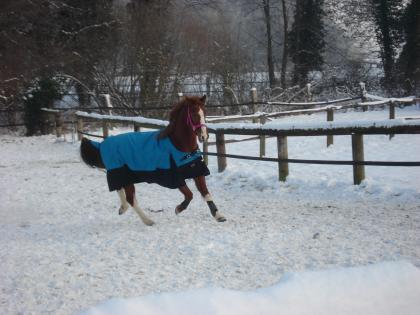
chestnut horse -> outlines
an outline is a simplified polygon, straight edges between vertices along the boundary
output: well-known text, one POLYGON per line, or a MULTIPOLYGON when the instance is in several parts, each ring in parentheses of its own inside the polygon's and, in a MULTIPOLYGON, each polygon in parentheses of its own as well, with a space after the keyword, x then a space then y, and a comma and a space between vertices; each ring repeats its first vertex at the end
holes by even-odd
POLYGON ((116 190, 121 200, 120 214, 126 213, 130 205, 137 213, 145 225, 153 225, 154 223, 144 212, 140 207, 135 195, 135 183, 142 182, 155 183, 168 188, 178 188, 184 196, 184 200, 175 208, 175 213, 179 214, 187 208, 193 198, 193 194, 184 180, 192 177, 198 190, 206 202, 213 217, 219 222, 226 221, 225 217, 219 212, 206 185, 205 176, 209 175, 209 171, 203 160, 202 155, 198 148, 197 137, 201 143, 209 138, 205 121, 205 107, 206 95, 202 97, 184 97, 171 111, 169 124, 164 130, 153 132, 135 132, 109 137, 100 143, 83 138, 80 150, 83 161, 90 166, 106 169, 108 183, 110 191, 116 190), (147 166, 141 166, 142 162, 146 162, 147 166))

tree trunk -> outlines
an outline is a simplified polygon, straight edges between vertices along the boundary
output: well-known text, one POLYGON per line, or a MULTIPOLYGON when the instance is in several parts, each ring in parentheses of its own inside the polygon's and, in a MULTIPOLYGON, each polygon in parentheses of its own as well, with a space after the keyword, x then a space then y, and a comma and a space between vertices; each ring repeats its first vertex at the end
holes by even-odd
POLYGON ((78 97, 79 105, 80 108, 86 108, 87 103, 87 99, 85 90, 84 90, 83 86, 78 83, 76 83, 75 87, 76 93, 78 97))
POLYGON ((286 75, 287 67, 288 47, 288 18, 286 4, 285 0, 281 0, 282 4, 283 18, 283 29, 284 36, 283 53, 282 59, 281 76, 281 86, 284 90, 286 87, 286 75))
POLYGON ((273 63, 272 39, 271 28, 271 19, 270 4, 270 0, 263 0, 264 12, 266 25, 267 37, 267 60, 269 79, 270 88, 274 88, 275 86, 274 61, 273 63))
POLYGON ((386 0, 382 0, 380 5, 381 17, 381 28, 383 43, 383 58, 382 56, 385 76, 385 85, 387 89, 391 88, 393 79, 392 80, 393 73, 394 55, 389 25, 389 12, 388 12, 386 0))

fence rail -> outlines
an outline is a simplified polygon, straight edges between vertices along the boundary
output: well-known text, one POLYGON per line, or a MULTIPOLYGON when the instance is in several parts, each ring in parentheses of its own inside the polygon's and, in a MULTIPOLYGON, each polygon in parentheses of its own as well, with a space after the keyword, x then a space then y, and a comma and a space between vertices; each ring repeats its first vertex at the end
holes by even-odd
MULTIPOLYGON (((249 124, 236 127, 232 125, 218 124, 209 124, 209 132, 216 135, 216 153, 208 151, 208 144, 203 150, 204 155, 217 155, 219 173, 227 168, 227 158, 238 158, 252 160, 278 162, 279 180, 285 181, 289 173, 289 163, 353 165, 353 184, 360 184, 365 177, 365 165, 396 166, 420 166, 420 161, 405 162, 401 161, 364 161, 364 154, 363 135, 392 134, 420 134, 420 120, 415 120, 395 119, 397 120, 363 121, 350 123, 336 122, 327 122, 310 125, 291 125, 287 126, 274 124, 249 124), (352 139, 352 149, 353 157, 352 161, 335 161, 288 159, 287 137, 296 136, 324 136, 326 135, 350 135, 352 139), (277 138, 278 158, 257 157, 226 154, 226 134, 237 135, 272 136, 277 138)), ((127 117, 93 114, 82 112, 77 112, 79 140, 83 133, 83 119, 102 121, 103 127, 110 123, 132 123, 137 131, 142 127, 159 129, 167 125, 168 121, 155 120, 139 117, 127 117)), ((109 136, 104 128, 103 137, 109 136)))
MULTIPOLYGON (((395 119, 395 106, 400 103, 405 104, 414 104, 420 100, 414 97, 396 98, 385 98, 367 93, 362 83, 360 97, 353 97, 330 101, 301 103, 281 102, 259 102, 257 96, 257 90, 253 88, 250 92, 251 102, 237 104, 233 106, 250 106, 255 114, 247 115, 238 115, 223 117, 213 117, 208 119, 209 132, 215 134, 217 140, 213 143, 204 143, 203 150, 206 160, 208 155, 217 155, 218 171, 223 172, 227 166, 227 158, 239 158, 251 160, 278 162, 279 179, 285 181, 289 173, 289 163, 331 164, 346 165, 353 165, 354 184, 359 184, 365 177, 365 165, 398 166, 419 166, 419 162, 408 162, 364 161, 364 154, 363 135, 384 134, 392 137, 396 134, 420 134, 420 121, 418 117, 411 117, 395 119), (327 146, 333 144, 333 135, 351 135, 353 157, 352 161, 331 161, 288 159, 287 138, 293 136, 327 136, 327 146), (334 111, 350 108, 360 107, 364 110, 370 107, 389 105, 389 120, 370 122, 363 121, 350 123, 334 122, 334 111), (296 115, 319 113, 326 112, 327 116, 326 122, 310 125, 281 125, 268 122, 273 118, 296 115), (260 148, 260 157, 234 155, 226 153, 226 143, 255 140, 259 138, 260 148), (271 113, 258 112, 259 105, 304 106, 310 107, 328 105, 323 107, 284 111, 271 113), (276 137, 278 157, 274 158, 265 157, 266 137, 276 137), (252 136, 251 138, 236 140, 225 140, 225 135, 245 135, 252 136), (253 124, 232 125, 231 122, 243 122, 252 120, 253 124), (216 153, 207 151, 210 145, 216 145, 216 153), (363 102, 348 103, 359 99, 363 102), (371 98, 375 101, 367 101, 371 98)), ((81 139, 82 135, 97 136, 84 131, 84 122, 89 121, 96 121, 102 123, 102 137, 107 137, 109 133, 109 125, 118 123, 132 124, 135 131, 139 131, 143 128, 159 129, 164 127, 169 123, 161 120, 138 117, 115 116, 111 115, 111 111, 121 109, 134 109, 122 107, 111 107, 109 100, 102 107, 90 108, 89 110, 99 109, 109 115, 81 112, 74 112, 77 124, 78 138, 81 139)), ((62 136, 64 125, 68 122, 63 119, 63 109, 57 109, 43 108, 44 124, 50 131, 55 128, 58 137, 62 136)), ((169 106, 160 106, 153 109, 169 109, 169 106)), ((208 105, 208 107, 220 107, 223 105, 208 105)))
MULTIPOLYGON (((414 104, 420 101, 420 99, 412 97, 396 98, 386 98, 367 93, 365 86, 362 82, 360 85, 360 95, 340 99, 314 102, 309 100, 312 94, 310 90, 312 86, 309 84, 303 89, 307 95, 308 102, 281 102, 275 101, 263 102, 258 100, 257 91, 254 87, 250 91, 250 101, 233 104, 207 104, 207 108, 219 109, 224 107, 233 108, 238 108, 245 107, 255 113, 250 115, 241 115, 227 116, 210 119, 209 121, 215 122, 230 121, 245 121, 251 119, 255 122, 259 122, 263 123, 271 118, 295 115, 311 114, 324 111, 327 112, 327 120, 331 122, 334 118, 334 111, 342 109, 360 107, 366 110, 370 107, 389 105, 390 111, 390 118, 395 117, 395 106, 399 104, 414 104), (277 106, 304 107, 310 107, 310 108, 290 110, 271 113, 263 113, 258 111, 265 106, 277 106), (350 103, 361 98, 362 102, 350 103), (316 106, 325 106, 321 108, 312 108, 316 106), (331 106, 334 104, 340 104, 340 106, 331 106), (374 101, 366 101, 371 98, 374 101)), ((105 94, 101 94, 95 97, 98 106, 86 108, 82 107, 56 108, 52 108, 47 110, 57 110, 69 112, 78 110, 99 111, 103 113, 108 113, 110 109, 109 106, 109 95, 105 94), (108 102, 106 101, 108 96, 108 102)), ((128 112, 131 114, 136 114, 157 111, 171 110, 172 106, 164 105, 151 106, 138 108, 127 104, 127 106, 113 106, 112 110, 128 112)), ((0 113, 9 114, 23 113, 25 109, 20 108, 16 109, 0 109, 0 113)), ((5 128, 25 125, 21 123, 16 123, 16 117, 8 123, 0 126, 0 128, 5 128)), ((93 94, 90 91, 89 95, 93 94)))

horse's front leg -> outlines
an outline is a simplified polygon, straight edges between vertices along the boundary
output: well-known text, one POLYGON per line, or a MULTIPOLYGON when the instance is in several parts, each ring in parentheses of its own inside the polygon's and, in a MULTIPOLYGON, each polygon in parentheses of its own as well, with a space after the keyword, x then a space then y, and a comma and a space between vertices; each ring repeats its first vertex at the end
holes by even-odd
POLYGON ((205 200, 206 201, 212 215, 218 222, 222 222, 226 221, 226 219, 218 210, 212 198, 212 197, 207 188, 206 182, 204 176, 201 176, 194 178, 194 180, 197 188, 202 196, 205 200))
POLYGON ((119 215, 121 215, 125 213, 129 208, 129 203, 127 201, 124 189, 123 188, 117 191, 121 202, 121 205, 119 209, 119 215))
POLYGON ((176 207, 175 212, 175 214, 179 214, 180 213, 187 208, 189 204, 193 198, 193 194, 187 185, 183 185, 185 186, 181 186, 179 189, 182 193, 184 196, 184 201, 176 207))
POLYGON ((153 221, 147 217, 143 210, 141 209, 135 196, 135 188, 133 184, 130 185, 126 186, 125 185, 124 189, 126 200, 133 208, 139 216, 144 224, 150 226, 154 224, 154 221, 153 221))

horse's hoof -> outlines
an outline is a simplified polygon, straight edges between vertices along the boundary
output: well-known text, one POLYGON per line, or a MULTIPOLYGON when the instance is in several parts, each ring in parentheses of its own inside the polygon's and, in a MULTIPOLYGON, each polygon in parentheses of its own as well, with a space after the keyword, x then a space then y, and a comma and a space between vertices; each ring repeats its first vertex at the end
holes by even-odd
POLYGON ((121 215, 124 214, 128 209, 130 207, 125 207, 121 205, 121 207, 120 207, 118 212, 120 216, 121 215))
POLYGON ((216 212, 214 216, 214 218, 215 218, 217 222, 225 222, 226 220, 226 218, 218 212, 216 212))
POLYGON ((180 206, 177 206, 175 209, 175 214, 177 215, 183 211, 186 209, 184 209, 180 206))
POLYGON ((153 226, 155 223, 155 222, 149 219, 144 219, 142 220, 145 225, 149 226, 153 226))

